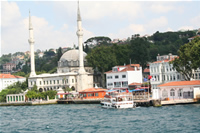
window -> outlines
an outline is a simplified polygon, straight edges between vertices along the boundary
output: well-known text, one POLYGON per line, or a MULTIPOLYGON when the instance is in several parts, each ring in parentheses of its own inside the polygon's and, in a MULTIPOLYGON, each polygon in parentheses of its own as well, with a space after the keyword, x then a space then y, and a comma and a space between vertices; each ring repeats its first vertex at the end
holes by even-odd
POLYGON ((128 87, 128 82, 126 81, 127 82, 122 82, 122 87, 128 87))
POLYGON ((107 79, 112 79, 112 76, 107 76, 107 79))
POLYGON ((47 83, 48 85, 48 80, 47 83))
POLYGON ((182 91, 184 90, 180 89, 179 89, 178 93, 178 97, 182 97, 182 91))
POLYGON ((178 74, 177 77, 178 81, 180 78, 180 76, 178 74))
POLYGON ((43 81, 43 82, 45 86, 45 81, 43 81))
POLYGON ((98 93, 95 93, 95 96, 98 96, 98 93))
POLYGON ((55 81, 54 79, 54 83, 55 85, 55 81))
POLYGON ((59 80, 57 80, 57 84, 59 84, 59 80))
POLYGON ((172 89, 170 91, 170 96, 175 96, 175 91, 176 90, 172 89))
POLYGON ((94 96, 94 93, 90 93, 89 95, 88 93, 88 97, 90 97, 94 96))
POLYGON ((67 78, 67 82, 68 84, 68 80, 67 78))
POLYGON ((126 75, 122 75, 122 78, 126 78, 126 75))
POLYGON ((50 84, 52 84, 52 81, 50 79, 50 84))
POLYGON ((72 83, 74 83, 74 79, 72 79, 72 83))
POLYGON ((83 97, 86 97, 86 94, 84 92, 83 97))
POLYGON ((114 82, 114 87, 121 87, 121 82, 114 82))
POLYGON ((119 76, 117 75, 115 75, 115 79, 119 78, 119 76))
POLYGON ((41 80, 40 82, 40 86, 42 84, 41 80))
POLYGON ((31 84, 32 86, 32 82, 31 80, 31 84))
POLYGON ((109 83, 106 85, 110 86, 113 86, 113 83, 109 83))

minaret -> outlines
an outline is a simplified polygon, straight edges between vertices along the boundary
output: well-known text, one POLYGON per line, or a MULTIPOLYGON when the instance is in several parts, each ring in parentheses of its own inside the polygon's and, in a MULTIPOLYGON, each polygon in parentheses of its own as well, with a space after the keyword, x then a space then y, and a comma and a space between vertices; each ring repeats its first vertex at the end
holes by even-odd
POLYGON ((33 33, 33 29, 31 21, 30 10, 29 13, 29 37, 28 41, 30 45, 31 59, 31 70, 30 77, 32 77, 36 75, 35 70, 35 66, 34 51, 34 40, 33 33))
POLYGON ((77 19, 77 27, 78 29, 76 35, 77 33, 78 38, 79 52, 79 72, 78 70, 79 74, 81 74, 85 73, 84 65, 83 56, 83 52, 82 39, 83 35, 82 24, 80 13, 79 6, 79 2, 78 0, 78 4, 77 19))

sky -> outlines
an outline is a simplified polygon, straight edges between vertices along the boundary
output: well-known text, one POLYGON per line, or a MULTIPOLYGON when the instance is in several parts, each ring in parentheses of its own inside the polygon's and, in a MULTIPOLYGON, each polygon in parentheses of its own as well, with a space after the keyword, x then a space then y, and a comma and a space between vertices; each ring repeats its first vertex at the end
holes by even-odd
MULTIPOLYGON (((194 1, 190 0, 184 1, 152 1, 148 0, 144 1, 133 1, 135 0, 124 1, 120 0, 116 1, 112 0, 108 1, 96 1, 88 0, 86 1, 80 0, 79 3, 82 20, 82 25, 84 34, 83 37, 83 41, 96 36, 106 36, 112 39, 122 39, 130 37, 135 34, 146 35, 146 34, 151 35, 157 31, 162 32, 184 30, 191 30, 200 28, 200 1, 194 1)), ((1 36, 0 55, 18 52, 30 51, 30 47, 28 42, 29 34, 28 25, 29 9, 30 11, 34 32, 35 46, 34 44, 35 51, 38 49, 43 50, 47 50, 51 48, 57 49, 60 47, 73 47, 74 43, 77 47, 78 41, 76 33, 77 29, 77 1, 73 0, 69 1, 65 0, 57 1, 48 0, 38 1, 33 0, 31 1, 25 0, 27 1, 21 0, 17 1, 11 0, 7 1, 3 0, 1 3, 1 36)))

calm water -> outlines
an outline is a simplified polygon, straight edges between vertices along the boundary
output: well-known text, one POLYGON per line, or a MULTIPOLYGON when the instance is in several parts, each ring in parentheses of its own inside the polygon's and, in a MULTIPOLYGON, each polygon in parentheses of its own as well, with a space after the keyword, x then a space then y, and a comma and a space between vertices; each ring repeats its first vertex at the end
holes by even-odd
POLYGON ((121 133, 126 132, 137 133, 141 132, 148 133, 170 133, 174 132, 189 133, 195 133, 200 132, 200 104, 181 105, 171 106, 157 107, 159 108, 151 107, 141 107, 130 109, 103 109, 97 104, 90 104, 74 105, 76 104, 67 105, 61 104, 63 105, 56 105, 34 106, 20 106, 0 107, 0 132, 11 132, 15 133, 22 132, 32 132, 36 133, 41 132, 57 133, 68 132, 94 132, 98 133, 101 132, 105 132, 112 133, 110 132, 121 133))

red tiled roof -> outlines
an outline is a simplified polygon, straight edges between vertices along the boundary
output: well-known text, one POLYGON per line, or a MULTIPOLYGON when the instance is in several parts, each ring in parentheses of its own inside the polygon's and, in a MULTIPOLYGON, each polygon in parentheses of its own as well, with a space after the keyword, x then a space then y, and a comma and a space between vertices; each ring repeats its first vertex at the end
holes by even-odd
POLYGON ((176 58, 179 58, 177 57, 176 57, 172 59, 168 59, 159 61, 152 62, 155 63, 168 62, 172 61, 176 58))
POLYGON ((188 39, 194 39, 192 38, 200 37, 200 35, 195 35, 197 36, 194 36, 188 39))
POLYGON ((191 85, 200 85, 200 80, 195 80, 193 81, 180 81, 170 82, 163 84, 162 84, 157 87, 171 86, 178 86, 191 85))
POLYGON ((143 72, 150 72, 150 69, 145 68, 143 72))
POLYGON ((129 86, 136 85, 141 85, 143 83, 138 83, 134 82, 130 84, 129 85, 129 86))
MULTIPOLYGON (((140 64, 128 64, 130 65, 122 66, 114 66, 117 67, 125 67, 125 68, 117 72, 123 72, 130 71, 134 71, 136 69, 133 67, 140 67, 140 64)), ((104 73, 112 73, 114 71, 111 70, 106 72, 104 73)), ((116 72, 115 71, 115 73, 116 73, 116 72)))
POLYGON ((0 78, 24 78, 26 77, 17 76, 9 74, 0 74, 0 78))
POLYGON ((84 90, 78 91, 81 92, 96 92, 103 91, 107 91, 107 89, 97 88, 89 88, 84 90))

